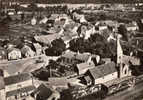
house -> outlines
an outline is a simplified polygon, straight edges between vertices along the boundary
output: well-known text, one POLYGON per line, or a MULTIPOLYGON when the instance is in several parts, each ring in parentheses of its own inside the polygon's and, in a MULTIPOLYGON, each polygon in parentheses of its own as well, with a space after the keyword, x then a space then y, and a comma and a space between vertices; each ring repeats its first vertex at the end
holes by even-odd
POLYGON ((47 35, 35 36, 34 38, 37 42, 49 45, 51 45, 51 42, 56 39, 59 39, 60 37, 60 35, 56 34, 49 34, 51 35, 47 35))
POLYGON ((133 69, 137 69, 141 67, 138 67, 141 65, 141 61, 140 58, 139 58, 132 56, 123 55, 122 62, 122 66, 119 66, 122 68, 119 68, 123 71, 120 72, 121 76, 120 74, 121 77, 130 76, 132 75, 133 69))
POLYGON ((36 55, 41 55, 42 53, 42 46, 38 43, 33 43, 34 49, 35 47, 36 55))
POLYGON ((80 37, 84 37, 86 33, 87 29, 87 26, 83 24, 82 24, 78 27, 77 32, 80 37))
POLYGON ((84 15, 80 15, 80 23, 86 23, 88 21, 86 20, 84 15))
POLYGON ((34 16, 31 20, 31 25, 36 25, 37 21, 35 17, 34 16))
POLYGON ((15 48, 9 48, 7 51, 8 56, 8 60, 16 60, 22 58, 21 51, 19 49, 15 48))
POLYGON ((29 46, 25 45, 21 48, 21 53, 23 57, 31 57, 35 56, 35 53, 29 46))
POLYGON ((90 69, 91 69, 95 67, 94 63, 88 63, 84 62, 86 63, 81 63, 76 65, 76 71, 78 75, 85 74, 89 68, 90 69))
POLYGON ((64 29, 64 31, 62 33, 62 37, 61 37, 64 42, 65 43, 67 48, 69 47, 69 44, 70 40, 71 40, 78 37, 78 34, 77 33, 72 31, 72 29, 66 29, 68 28, 64 29))
POLYGON ((101 31, 107 29, 108 29, 107 25, 100 25, 99 27, 99 31, 101 31))
POLYGON ((88 63, 92 62, 92 56, 94 56, 89 53, 79 53, 75 56, 75 60, 76 59, 80 61, 88 63))
POLYGON ((59 61, 62 63, 67 63, 74 64, 75 60, 74 57, 75 59, 76 53, 71 51, 67 51, 62 55, 61 56, 58 60, 59 61))
POLYGON ((7 58, 7 50, 2 47, 0 47, 0 60, 3 61, 1 60, 6 60, 7 58))
POLYGON ((138 26, 133 24, 128 24, 126 25, 127 31, 134 31, 138 30, 138 26))
MULTIPOLYGON (((118 77, 118 73, 115 67, 115 63, 113 62, 111 62, 109 63, 96 66, 93 68, 88 70, 87 72, 87 76, 91 77, 89 78, 91 79, 87 78, 89 79, 84 81, 86 81, 86 84, 92 83, 93 84, 99 84, 104 83, 108 81, 110 81, 117 78, 118 77)), ((87 79, 86 77, 85 79, 87 79)))
POLYGON ((16 47, 16 46, 10 43, 8 43, 4 45, 4 48, 8 49, 16 47))
POLYGON ((42 84, 37 88, 35 89, 33 93, 36 100, 54 100, 52 99, 56 100, 60 99, 60 93, 54 89, 53 88, 53 87, 47 84, 42 84))
POLYGON ((45 17, 41 20, 40 20, 39 24, 46 24, 48 20, 48 19, 49 18, 45 17))
POLYGON ((102 60, 106 65, 106 63, 110 63, 111 62, 111 58, 102 58, 102 60))
POLYGON ((5 88, 6 100, 15 100, 20 99, 24 100, 24 99, 26 100, 26 96, 27 98, 30 94, 35 88, 34 84, 33 83, 33 79, 29 73, 24 73, 20 74, 7 77, 4 78, 5 86, 5 88))
POLYGON ((93 61, 94 63, 93 58, 96 58, 97 62, 98 63, 100 59, 101 58, 97 55, 92 55, 88 53, 78 53, 70 51, 65 52, 62 56, 61 54, 61 56, 60 60, 61 58, 61 62, 66 63, 76 64, 75 63, 75 62, 78 63, 93 63, 93 61))
POLYGON ((123 55, 122 61, 123 59, 123 64, 131 64, 135 66, 137 66, 141 65, 141 60, 139 58, 132 56, 123 55))
POLYGON ((94 25, 98 26, 100 32, 101 31, 107 29, 108 29, 108 28, 105 22, 99 21, 101 22, 98 22, 94 25))
POLYGON ((5 85, 3 76, 0 76, 0 100, 6 100, 5 89, 5 85))

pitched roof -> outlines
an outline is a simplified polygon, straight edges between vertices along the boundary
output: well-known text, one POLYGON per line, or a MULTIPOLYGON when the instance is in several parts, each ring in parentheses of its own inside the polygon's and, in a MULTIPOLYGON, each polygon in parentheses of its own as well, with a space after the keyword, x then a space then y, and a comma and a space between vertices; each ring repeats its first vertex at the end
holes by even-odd
POLYGON ((79 63, 81 64, 77 64, 77 68, 79 72, 79 74, 83 74, 89 69, 91 69, 95 67, 94 63, 88 64, 90 63, 79 63))
POLYGON ((86 82, 92 81, 91 80, 91 78, 89 76, 85 76, 84 78, 86 82))
POLYGON ((54 25, 59 26, 63 26, 65 24, 65 20, 58 20, 56 21, 55 21, 54 25))
POLYGON ((46 100, 52 98, 57 97, 61 94, 51 86, 47 84, 41 84, 37 89, 38 91, 38 95, 42 97, 42 100, 46 100))
POLYGON ((71 59, 74 59, 85 62, 88 61, 88 60, 92 55, 88 53, 80 53, 78 54, 74 52, 71 51, 67 52, 61 56, 63 57, 71 59))
POLYGON ((15 95, 21 93, 28 92, 34 90, 35 88, 32 84, 31 86, 25 87, 20 89, 19 91, 17 90, 10 91, 6 93, 6 97, 14 96, 15 95))
POLYGON ((42 95, 42 97, 47 98, 52 94, 52 87, 50 85, 44 84, 42 83, 36 90, 36 92, 40 92, 40 95, 42 95))
POLYGON ((87 62, 85 61, 89 61, 88 60, 91 56, 91 54, 87 53, 80 53, 76 55, 76 59, 82 61, 87 62))
POLYGON ((97 78, 103 77, 109 74, 113 73, 117 71, 115 67, 115 63, 113 62, 105 64, 104 64, 94 67, 96 68, 89 69, 90 74, 91 74, 94 79, 99 79, 97 78))
POLYGON ((69 80, 65 77, 58 78, 54 77, 50 78, 49 77, 48 81, 50 85, 54 86, 58 86, 67 87, 68 81, 69 80))
POLYGON ((31 75, 28 73, 22 73, 20 74, 11 76, 4 78, 5 85, 9 85, 14 84, 21 82, 23 82, 27 80, 30 80, 31 79, 31 75))
POLYGON ((66 52, 62 55, 60 56, 62 57, 70 59, 73 59, 75 57, 76 53, 71 51, 67 51, 69 52, 66 52))
POLYGON ((62 34, 65 35, 61 38, 65 41, 73 39, 73 37, 77 36, 78 34, 74 32, 73 32, 70 30, 66 30, 65 32, 64 30, 62 34))
POLYGON ((61 37, 57 34, 50 34, 52 35, 47 35, 35 36, 34 39, 39 42, 47 44, 51 44, 52 41, 61 37))
POLYGON ((21 49, 21 53, 25 54, 25 53, 30 51, 31 53, 32 51, 31 47, 30 47, 26 45, 24 45, 21 49))
POLYGON ((8 49, 7 50, 8 54, 9 53, 13 51, 13 50, 20 51, 19 49, 15 48, 10 48, 8 49))

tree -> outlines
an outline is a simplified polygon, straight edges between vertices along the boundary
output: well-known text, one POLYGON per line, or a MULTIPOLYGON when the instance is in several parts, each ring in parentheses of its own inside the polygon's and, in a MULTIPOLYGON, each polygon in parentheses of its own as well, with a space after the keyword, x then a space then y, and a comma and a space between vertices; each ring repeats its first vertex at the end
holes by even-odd
POLYGON ((61 39, 57 39, 53 41, 52 40, 51 46, 47 49, 45 50, 46 54, 46 55, 51 56, 58 56, 62 54, 62 52, 66 50, 66 45, 62 39, 60 38, 61 39))
POLYGON ((78 39, 74 39, 69 42, 70 47, 68 48, 71 50, 75 52, 76 52, 80 51, 78 52, 83 53, 85 50, 85 43, 84 38, 76 38, 78 39))
POLYGON ((118 28, 118 33, 122 35, 124 40, 128 41, 128 37, 127 30, 125 26, 126 25, 121 24, 118 28))
POLYGON ((102 35, 98 34, 93 34, 93 36, 92 34, 88 40, 92 43, 93 42, 94 42, 97 43, 95 42, 101 41, 105 43, 106 41, 104 37, 102 35))
POLYGON ((141 20, 139 18, 137 21, 138 28, 139 26, 139 31, 142 32, 143 32, 143 24, 141 20))

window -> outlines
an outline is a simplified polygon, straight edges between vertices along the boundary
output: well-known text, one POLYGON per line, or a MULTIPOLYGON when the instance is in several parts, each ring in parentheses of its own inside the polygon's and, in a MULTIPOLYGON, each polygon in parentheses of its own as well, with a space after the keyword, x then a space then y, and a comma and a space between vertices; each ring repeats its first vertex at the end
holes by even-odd
POLYGON ((17 95, 15 95, 15 99, 17 99, 17 95))
POLYGON ((124 73, 125 74, 127 74, 127 68, 124 73))

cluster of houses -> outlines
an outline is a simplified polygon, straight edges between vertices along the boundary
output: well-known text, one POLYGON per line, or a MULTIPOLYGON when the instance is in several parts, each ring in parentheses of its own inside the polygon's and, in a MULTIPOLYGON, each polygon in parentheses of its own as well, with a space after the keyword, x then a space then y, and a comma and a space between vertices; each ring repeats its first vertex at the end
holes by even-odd
POLYGON ((0 99, 3 100, 46 100, 48 98, 50 100, 56 99, 56 100, 60 98, 61 95, 60 94, 54 87, 45 83, 42 83, 38 85, 36 85, 36 81, 34 77, 29 73, 21 73, 14 75, 6 77, 5 78, 4 73, 1 69, 0 72, 1 72, 0 81, 0 99))
POLYGON ((0 52, 0 59, 1 61, 10 60, 16 60, 24 58, 32 57, 37 56, 43 54, 43 51, 41 50, 43 50, 41 45, 37 43, 33 43, 31 47, 31 44, 30 46, 26 44, 22 45, 22 47, 19 47, 19 48, 11 44, 7 44, 6 46, 8 47, 1 47, 0 52))
MULTIPOLYGON (((38 24, 45 24, 50 26, 45 32, 45 34, 41 35, 37 35, 33 37, 33 38, 35 42, 30 43, 26 43, 23 45, 19 47, 15 46, 11 44, 7 44, 3 47, 0 47, 0 61, 7 60, 14 60, 31 57, 38 56, 44 54, 45 54, 45 49, 49 46, 51 46, 52 41, 61 38, 64 42, 66 44, 66 48, 68 49, 70 41, 75 38, 84 37, 85 40, 89 38, 92 34, 98 34, 103 35, 104 30, 108 30, 109 26, 113 28, 109 34, 107 40, 108 40, 112 39, 117 41, 117 63, 111 60, 111 58, 102 58, 101 59, 99 55, 95 55, 88 53, 83 53, 73 52, 68 50, 63 53, 57 60, 60 64, 60 65, 65 66, 70 69, 74 64, 74 71, 76 72, 77 76, 83 76, 83 81, 85 85, 92 85, 105 83, 109 81, 111 81, 120 77, 120 78, 128 76, 130 76, 132 71, 131 72, 130 66, 138 66, 141 64, 139 59, 133 56, 130 56, 124 55, 119 40, 116 40, 116 38, 112 33, 116 32, 119 25, 119 23, 115 21, 105 20, 107 21, 97 21, 94 25, 90 23, 86 20, 85 16, 77 13, 72 11, 72 15, 73 19, 67 15, 63 14, 59 15, 59 14, 49 17, 44 17, 41 21, 37 21, 36 17, 31 18, 31 25, 34 26, 38 24), (50 20, 54 20, 54 23, 51 23, 50 20), (120 64, 123 66, 118 66, 118 64, 120 64), (72 20, 76 18, 76 21, 72 20), (49 25, 52 24, 51 26, 49 25)), ((28 73, 19 73, 5 77, 5 71, 0 71, 0 99, 5 100, 20 100, 18 99, 27 100, 31 100, 32 98, 35 100, 41 100, 49 98, 48 100, 59 99, 60 97, 60 93, 47 84, 41 84, 38 88, 34 85, 35 81, 32 75, 28 73)), ((127 31, 134 31, 138 30, 138 25, 134 22, 131 23, 126 25, 127 31)), ((68 81, 66 76, 66 79, 63 78, 63 80, 59 78, 55 80, 51 78, 50 80, 53 81, 53 84, 64 84, 69 82, 68 81), (64 83, 62 81, 66 80, 66 82, 64 83)), ((16 69, 12 69, 15 70, 16 72, 16 69)))

